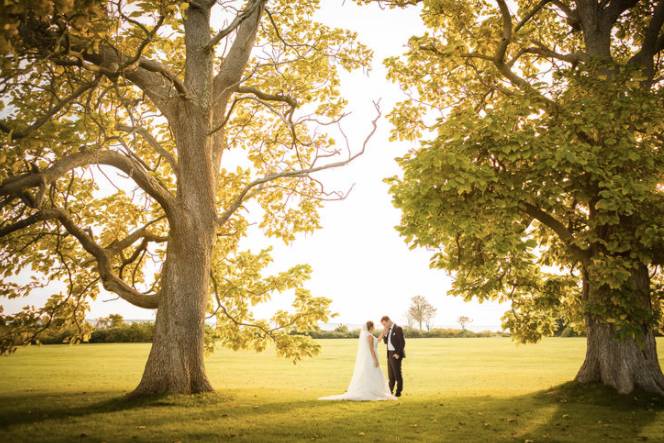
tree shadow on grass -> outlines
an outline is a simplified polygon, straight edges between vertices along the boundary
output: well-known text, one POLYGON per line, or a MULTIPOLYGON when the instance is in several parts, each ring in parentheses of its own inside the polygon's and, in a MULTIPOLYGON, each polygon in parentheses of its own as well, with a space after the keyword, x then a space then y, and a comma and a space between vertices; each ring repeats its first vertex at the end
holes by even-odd
POLYGON ((191 397, 166 395, 157 395, 149 397, 131 397, 125 394, 119 396, 117 392, 43 393, 30 393, 22 395, 0 396, 0 429, 15 425, 26 424, 32 425, 43 421, 90 416, 92 415, 159 407, 187 406, 181 400, 186 398, 191 403, 210 401, 218 402, 230 399, 228 395, 215 393, 211 394, 203 394, 191 397))
POLYGON ((569 382, 542 392, 536 393, 535 398, 542 402, 557 404, 555 411, 546 422, 531 431, 524 432, 522 436, 525 440, 542 441, 574 441, 578 440, 589 441, 664 441, 664 398, 644 392, 635 392, 629 395, 620 395, 614 390, 600 384, 589 384, 583 385, 573 382, 569 382), (561 439, 561 435, 568 435, 566 439, 561 439))
POLYGON ((509 398, 481 397, 427 397, 407 396, 398 402, 325 402, 308 399, 289 401, 274 401, 274 391, 252 391, 256 396, 240 391, 192 396, 165 396, 146 399, 129 399, 110 392, 82 394, 31 394, 0 397, 0 428, 12 433, 19 433, 29 427, 47 431, 56 424, 65 428, 43 440, 66 441, 88 424, 103 420, 107 425, 105 437, 110 441, 127 439, 150 440, 176 440, 299 441, 303 440, 334 441, 361 439, 365 441, 549 441, 637 441, 641 438, 658 441, 664 437, 653 434, 664 427, 655 423, 664 413, 664 400, 645 394, 621 396, 601 386, 581 386, 571 383, 544 391, 509 398), (146 426, 151 433, 134 435, 138 422, 146 426), (70 423, 70 419, 84 419, 70 423))
POLYGON ((664 399, 644 393, 622 396, 603 386, 569 383, 548 390, 511 398, 473 397, 431 398, 420 400, 414 398, 399 402, 339 402, 336 407, 320 402, 312 402, 278 405, 289 411, 256 427, 237 427, 229 436, 244 441, 255 441, 258 435, 270 441, 348 441, 357 440, 386 442, 397 441, 479 441, 483 442, 514 441, 555 442, 572 441, 664 441, 664 399), (295 420, 281 419, 297 412, 295 420))

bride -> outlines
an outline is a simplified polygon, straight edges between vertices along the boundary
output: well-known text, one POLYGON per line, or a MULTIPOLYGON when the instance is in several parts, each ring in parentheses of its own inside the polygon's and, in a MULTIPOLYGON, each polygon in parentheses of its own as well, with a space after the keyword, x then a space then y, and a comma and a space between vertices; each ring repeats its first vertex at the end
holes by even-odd
POLYGON ((379 365, 377 354, 377 349, 379 341, 384 333, 384 331, 378 339, 373 335, 374 325, 372 321, 367 321, 361 330, 353 375, 349 386, 344 394, 330 396, 321 398, 318 400, 397 400, 390 392, 379 365))

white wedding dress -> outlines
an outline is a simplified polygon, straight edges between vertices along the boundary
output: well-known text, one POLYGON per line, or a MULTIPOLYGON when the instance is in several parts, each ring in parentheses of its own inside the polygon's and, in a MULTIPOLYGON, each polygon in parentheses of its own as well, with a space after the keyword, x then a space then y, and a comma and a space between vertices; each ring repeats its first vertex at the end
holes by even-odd
POLYGON ((377 356, 378 339, 369 333, 364 325, 360 333, 358 349, 353 375, 349 386, 344 394, 329 396, 320 398, 319 400, 353 400, 357 401, 380 400, 395 400, 398 399, 391 394, 380 367, 376 367, 372 358, 369 346, 370 346, 368 337, 371 336, 372 344, 377 356))

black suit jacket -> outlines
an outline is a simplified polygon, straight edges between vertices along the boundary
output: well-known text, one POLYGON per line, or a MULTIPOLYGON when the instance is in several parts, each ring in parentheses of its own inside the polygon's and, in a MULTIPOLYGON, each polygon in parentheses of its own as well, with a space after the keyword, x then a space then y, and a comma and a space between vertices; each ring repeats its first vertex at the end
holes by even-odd
MULTIPOLYGON (((405 339, 402 328, 395 324, 394 323, 391 333, 391 343, 395 349, 395 353, 399 355, 402 359, 406 357, 405 352, 405 339)), ((387 344, 388 342, 388 335, 386 334, 383 338, 384 343, 387 344)))

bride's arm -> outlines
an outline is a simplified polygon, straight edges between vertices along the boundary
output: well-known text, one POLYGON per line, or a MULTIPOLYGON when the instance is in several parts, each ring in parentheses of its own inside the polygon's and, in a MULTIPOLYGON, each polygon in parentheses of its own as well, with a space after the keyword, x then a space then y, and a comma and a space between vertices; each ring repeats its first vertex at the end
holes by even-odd
POLYGON ((374 336, 370 334, 367 335, 367 339, 369 346, 370 352, 374 362, 375 367, 379 367, 379 363, 376 355, 373 340, 374 340, 374 336))

